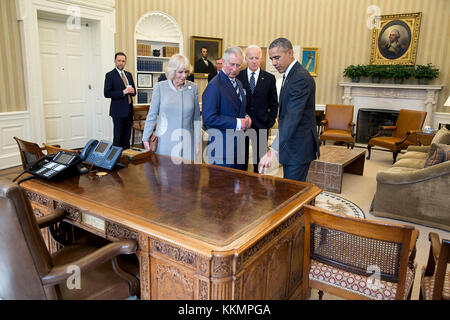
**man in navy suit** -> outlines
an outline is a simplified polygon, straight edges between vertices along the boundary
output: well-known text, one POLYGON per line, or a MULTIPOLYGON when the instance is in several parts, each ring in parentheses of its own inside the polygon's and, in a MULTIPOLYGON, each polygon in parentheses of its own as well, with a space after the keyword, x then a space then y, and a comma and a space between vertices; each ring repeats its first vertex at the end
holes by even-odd
POLYGON ((292 44, 288 39, 282 38, 278 38, 271 43, 269 47, 269 56, 273 65, 279 73, 283 73, 283 81, 280 93, 279 104, 279 133, 272 144, 269 150, 259 163, 259 170, 262 174, 264 169, 269 167, 277 155, 280 163, 283 165, 284 178, 301 181, 306 181, 310 163, 318 157, 319 151, 319 145, 317 135, 315 116, 315 83, 313 79, 310 75, 294 57, 292 44))
POLYGON ((244 144, 243 132, 251 127, 251 118, 245 113, 246 99, 246 93, 240 81, 236 79, 243 61, 242 50, 238 47, 230 47, 225 52, 223 58, 223 67, 221 72, 210 81, 203 94, 202 99, 202 111, 203 123, 206 128, 208 135, 207 152, 210 156, 209 163, 237 169, 245 170, 244 165, 244 144))
POLYGON ((243 86, 247 93, 247 102, 246 111, 252 120, 252 128, 255 134, 249 134, 246 138, 246 142, 245 165, 248 166, 249 150, 249 141, 252 140, 253 168, 254 172, 258 173, 258 164, 261 158, 267 151, 268 133, 270 129, 275 123, 278 113, 278 101, 275 76, 265 71, 260 68, 262 54, 261 49, 255 45, 250 45, 245 51, 245 57, 248 67, 240 72, 237 78, 243 83, 243 86))
POLYGON ((124 70, 126 63, 126 55, 121 52, 115 53, 115 68, 106 74, 105 78, 104 93, 105 98, 111 98, 110 111, 109 115, 112 117, 114 126, 113 133, 113 145, 121 147, 125 149, 130 149, 130 144, 131 130, 133 119, 133 102, 132 97, 136 95, 136 91, 134 81, 131 73, 124 70))

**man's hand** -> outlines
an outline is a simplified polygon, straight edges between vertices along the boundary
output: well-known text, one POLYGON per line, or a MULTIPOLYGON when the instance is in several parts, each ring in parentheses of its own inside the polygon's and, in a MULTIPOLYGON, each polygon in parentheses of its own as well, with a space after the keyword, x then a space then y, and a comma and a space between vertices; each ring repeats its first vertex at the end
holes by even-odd
POLYGON ((143 141, 143 145, 145 149, 146 150, 150 150, 150 145, 149 141, 143 141))
POLYGON ((247 129, 251 128, 252 121, 250 117, 247 115, 246 114, 245 118, 247 121, 247 129))
POLYGON ((261 159, 258 166, 258 172, 261 174, 265 174, 265 170, 269 168, 276 157, 276 153, 274 150, 270 149, 269 150, 261 159))
POLYGON ((247 115, 246 114, 245 118, 241 118, 239 119, 241 122, 241 130, 245 131, 251 127, 251 122, 252 124, 251 118, 247 115))

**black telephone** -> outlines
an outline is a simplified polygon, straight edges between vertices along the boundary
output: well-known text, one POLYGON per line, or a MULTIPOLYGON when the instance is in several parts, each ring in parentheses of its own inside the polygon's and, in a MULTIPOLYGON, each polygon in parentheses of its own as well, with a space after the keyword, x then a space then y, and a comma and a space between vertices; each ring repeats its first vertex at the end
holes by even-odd
POLYGON ((92 164, 103 169, 112 170, 117 163, 123 150, 121 147, 113 146, 111 142, 103 140, 100 141, 93 139, 86 144, 81 154, 81 159, 85 162, 91 163, 92 164))
POLYGON ((31 173, 32 175, 49 180, 58 179, 75 175, 79 174, 78 165, 82 160, 78 155, 64 151, 61 151, 55 155, 50 155, 43 157, 32 164, 30 166, 25 172, 31 173))

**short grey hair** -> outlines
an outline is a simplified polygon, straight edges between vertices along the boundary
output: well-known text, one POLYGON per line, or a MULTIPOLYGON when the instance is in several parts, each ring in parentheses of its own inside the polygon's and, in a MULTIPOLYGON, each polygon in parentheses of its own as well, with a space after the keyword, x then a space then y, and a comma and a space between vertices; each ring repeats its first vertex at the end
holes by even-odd
POLYGON ((293 50, 293 47, 291 41, 285 38, 278 38, 273 41, 272 42, 269 47, 269 50, 275 47, 279 47, 284 49, 285 51, 292 50, 293 50))
POLYGON ((226 49, 223 56, 223 62, 228 62, 231 54, 235 54, 234 55, 243 57, 243 53, 241 48, 239 47, 230 47, 226 49))
POLYGON ((245 50, 245 55, 247 55, 247 51, 250 49, 258 49, 259 51, 260 56, 262 56, 262 50, 259 46, 255 45, 249 45, 245 50))
POLYGON ((166 70, 166 75, 167 79, 172 80, 173 80, 174 76, 175 76, 175 72, 181 69, 186 69, 192 72, 192 67, 188 59, 183 55, 179 54, 174 54, 170 59, 167 65, 166 70))

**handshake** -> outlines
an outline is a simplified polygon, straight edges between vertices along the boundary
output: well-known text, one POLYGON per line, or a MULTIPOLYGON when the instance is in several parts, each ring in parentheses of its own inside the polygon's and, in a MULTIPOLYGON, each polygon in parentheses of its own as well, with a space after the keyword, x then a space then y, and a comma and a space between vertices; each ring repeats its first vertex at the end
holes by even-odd
POLYGON ((126 89, 123 90, 123 93, 124 95, 129 94, 134 94, 135 92, 134 88, 130 85, 129 84, 126 88, 126 89))
POLYGON ((241 124, 241 130, 243 130, 245 131, 251 127, 252 122, 251 118, 247 115, 246 114, 245 118, 240 118, 241 124))

